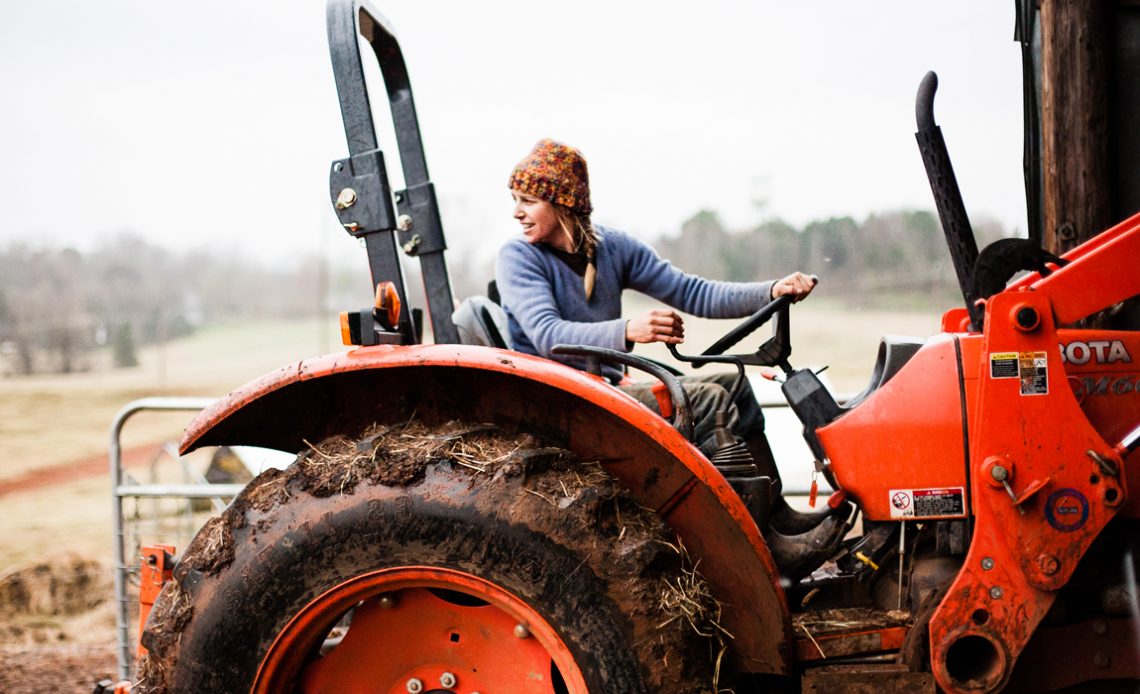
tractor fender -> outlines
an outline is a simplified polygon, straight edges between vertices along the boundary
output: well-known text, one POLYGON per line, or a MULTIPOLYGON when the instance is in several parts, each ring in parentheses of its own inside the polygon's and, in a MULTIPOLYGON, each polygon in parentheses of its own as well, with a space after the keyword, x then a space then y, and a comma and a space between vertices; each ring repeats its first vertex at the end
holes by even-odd
POLYGON ((349 352, 304 360, 266 375, 237 390, 201 413, 188 427, 180 447, 183 453, 208 445, 248 445, 295 452, 332 435, 358 435, 373 423, 399 423, 415 417, 431 425, 461 419, 528 431, 556 440, 583 458, 598 460, 643 505, 655 511, 681 539, 719 601, 726 606, 720 621, 734 637, 731 643, 736 667, 750 673, 789 674, 792 644, 789 608, 774 561, 756 525, 740 499, 710 462, 666 421, 628 395, 580 371, 549 360, 493 348, 453 345, 363 347, 349 352))

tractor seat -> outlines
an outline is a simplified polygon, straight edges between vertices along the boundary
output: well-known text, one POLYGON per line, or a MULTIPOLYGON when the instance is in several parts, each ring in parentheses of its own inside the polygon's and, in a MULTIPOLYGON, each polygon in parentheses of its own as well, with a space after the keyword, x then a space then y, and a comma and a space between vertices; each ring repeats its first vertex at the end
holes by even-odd
POLYGON ((505 336, 508 332, 506 314, 500 305, 485 296, 473 296, 464 300, 452 315, 452 319, 458 331, 461 343, 467 345, 477 345, 507 349, 511 349, 505 336))

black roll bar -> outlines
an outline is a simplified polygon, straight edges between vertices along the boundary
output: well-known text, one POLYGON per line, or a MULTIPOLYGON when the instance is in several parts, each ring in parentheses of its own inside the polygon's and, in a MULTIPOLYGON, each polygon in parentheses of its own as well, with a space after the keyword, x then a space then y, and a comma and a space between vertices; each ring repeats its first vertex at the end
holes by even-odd
MULTIPOLYGON (((326 12, 330 53, 350 157, 333 162, 330 174, 330 196, 342 225, 352 235, 365 240, 374 287, 385 280, 395 284, 402 306, 409 306, 398 254, 398 247, 420 261, 434 337, 437 343, 459 343, 458 332, 451 318, 454 306, 444 252, 447 248, 434 187, 429 177, 407 69, 395 34, 386 20, 364 0, 329 0, 326 12), (406 189, 392 193, 375 130, 362 61, 358 36, 366 40, 378 61, 388 97, 406 189)), ((407 344, 419 341, 410 310, 401 313, 398 329, 407 344)))

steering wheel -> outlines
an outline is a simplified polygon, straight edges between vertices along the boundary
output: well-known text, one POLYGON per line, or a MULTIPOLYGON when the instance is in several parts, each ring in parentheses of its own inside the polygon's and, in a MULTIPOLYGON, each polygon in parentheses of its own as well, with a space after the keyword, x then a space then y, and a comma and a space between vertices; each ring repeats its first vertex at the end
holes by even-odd
POLYGON ((707 363, 731 361, 749 365, 764 366, 778 366, 786 373, 791 373, 792 369, 788 361, 791 351, 789 309, 792 303, 792 296, 784 295, 773 300, 739 324, 699 355, 693 356, 680 355, 671 343, 668 347, 673 356, 681 361, 692 363, 696 369, 707 363), (778 318, 772 336, 753 353, 723 356, 724 352, 731 348, 769 321, 775 314, 778 318))

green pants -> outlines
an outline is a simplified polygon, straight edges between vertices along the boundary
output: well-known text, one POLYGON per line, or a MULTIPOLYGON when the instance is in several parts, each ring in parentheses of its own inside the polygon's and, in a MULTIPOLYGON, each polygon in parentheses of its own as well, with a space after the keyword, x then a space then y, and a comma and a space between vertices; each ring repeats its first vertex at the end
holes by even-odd
MULTIPOLYGON (((728 426, 731 432, 741 439, 747 441, 755 437, 762 437, 764 430, 763 415, 749 382, 746 378, 738 396, 733 402, 730 396, 736 372, 727 372, 698 376, 686 376, 679 379, 689 398, 694 424, 693 442, 699 447, 706 457, 711 458, 717 449, 715 437, 715 413, 728 405, 728 426)), ((656 398, 652 391, 653 382, 618 386, 624 391, 654 411, 660 413, 656 398)))

